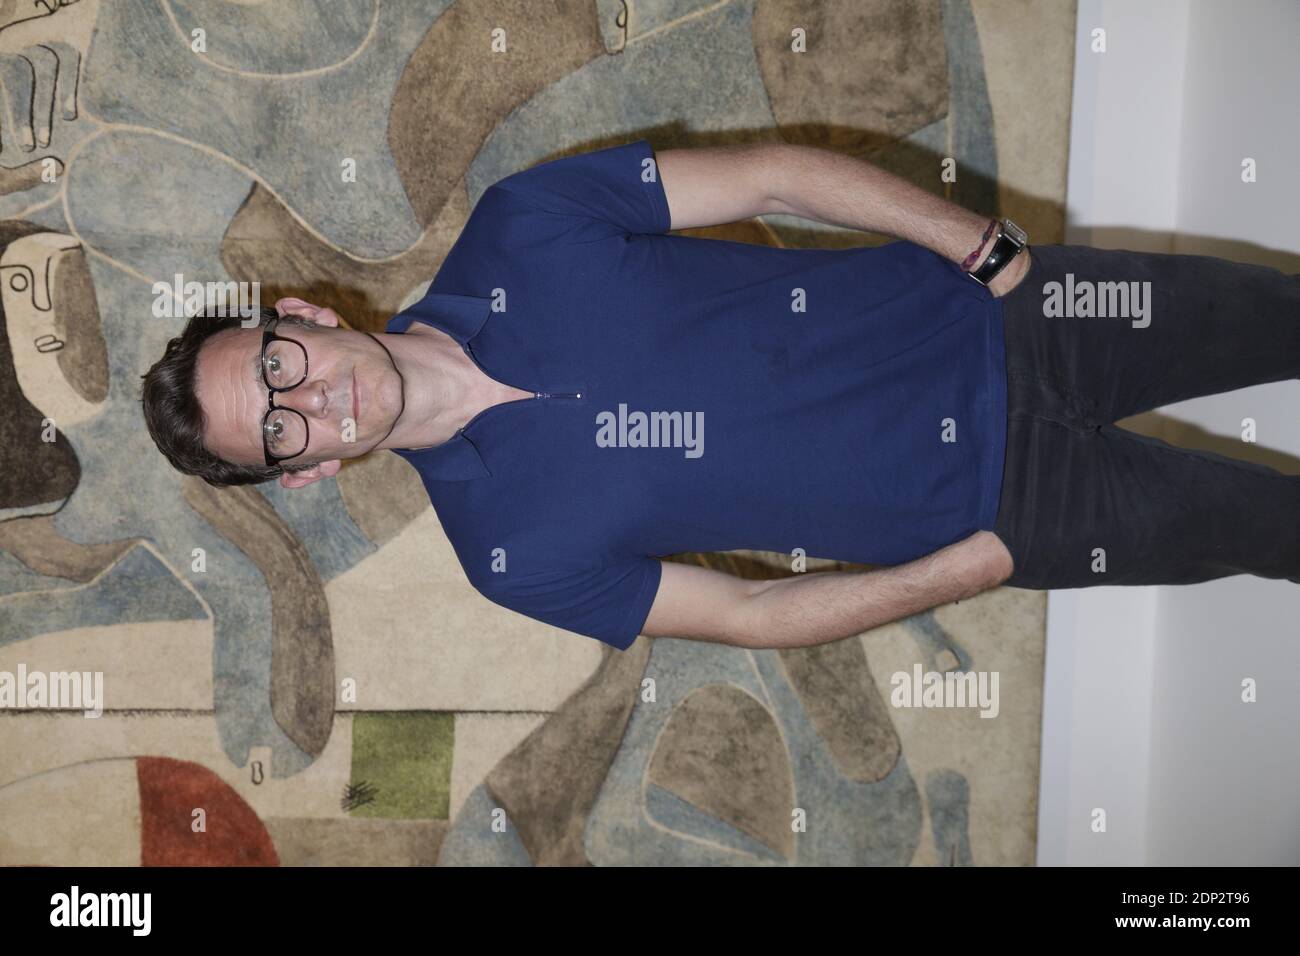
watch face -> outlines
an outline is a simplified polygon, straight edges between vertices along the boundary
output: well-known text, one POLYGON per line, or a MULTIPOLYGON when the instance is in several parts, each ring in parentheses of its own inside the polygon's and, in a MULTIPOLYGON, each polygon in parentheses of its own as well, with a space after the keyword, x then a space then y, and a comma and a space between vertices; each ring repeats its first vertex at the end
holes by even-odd
POLYGON ((1004 230, 1008 236, 1014 240, 1018 245, 1022 245, 1026 244, 1028 239, 1027 235, 1019 226, 1009 219, 1006 219, 1004 226, 1004 230))

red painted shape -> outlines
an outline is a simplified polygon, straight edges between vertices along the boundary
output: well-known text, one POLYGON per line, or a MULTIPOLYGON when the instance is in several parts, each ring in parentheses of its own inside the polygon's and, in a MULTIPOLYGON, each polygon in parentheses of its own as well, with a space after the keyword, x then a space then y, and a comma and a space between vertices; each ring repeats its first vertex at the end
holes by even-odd
POLYGON ((136 759, 141 811, 141 866, 278 866, 279 861, 269 834, 262 822, 242 797, 211 771, 197 763, 162 757, 141 757, 136 759), (192 828, 195 808, 202 808, 206 815, 206 832, 194 832, 192 828))

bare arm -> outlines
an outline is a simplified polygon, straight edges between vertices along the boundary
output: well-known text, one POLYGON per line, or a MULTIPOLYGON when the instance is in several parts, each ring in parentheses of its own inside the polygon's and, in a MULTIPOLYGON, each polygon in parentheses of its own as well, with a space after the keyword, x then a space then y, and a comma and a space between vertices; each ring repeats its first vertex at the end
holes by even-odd
MULTIPOLYGON (((958 264, 980 244, 989 220, 912 184, 869 163, 828 150, 781 143, 666 150, 657 155, 657 164, 670 211, 673 230, 737 221, 763 214, 784 213, 837 226, 893 236, 921 245, 958 264)), ((1027 249, 1012 260, 990 284, 991 293, 1000 297, 1015 287, 1028 269, 1031 255, 1027 249)), ((986 257, 994 242, 992 237, 982 247, 976 265, 986 257)))
POLYGON ((749 581, 708 569, 664 562, 660 587, 642 632, 649 636, 670 636, 755 648, 784 648, 810 646, 838 640, 952 601, 969 597, 1002 584, 1013 571, 1013 559, 999 538, 990 531, 982 531, 912 562, 869 572, 815 572, 771 581, 749 581))

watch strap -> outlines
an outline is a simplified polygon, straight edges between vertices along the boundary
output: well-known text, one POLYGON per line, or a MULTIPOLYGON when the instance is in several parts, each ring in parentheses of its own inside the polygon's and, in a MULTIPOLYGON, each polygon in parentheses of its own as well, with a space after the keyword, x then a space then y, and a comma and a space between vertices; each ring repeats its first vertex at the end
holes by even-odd
POLYGON ((987 286, 1016 254, 1023 248, 1023 244, 1016 242, 1008 233, 1003 223, 999 222, 998 236, 989 254, 977 269, 966 273, 974 279, 987 286))

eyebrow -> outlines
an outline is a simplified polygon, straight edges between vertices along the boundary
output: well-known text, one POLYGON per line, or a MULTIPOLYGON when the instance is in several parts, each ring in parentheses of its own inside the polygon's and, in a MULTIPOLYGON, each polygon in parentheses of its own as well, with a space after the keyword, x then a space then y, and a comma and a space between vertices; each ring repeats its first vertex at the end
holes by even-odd
POLYGON ((259 394, 265 392, 269 393, 262 376, 262 371, 261 352, 259 347, 249 368, 252 374, 253 383, 259 394))

